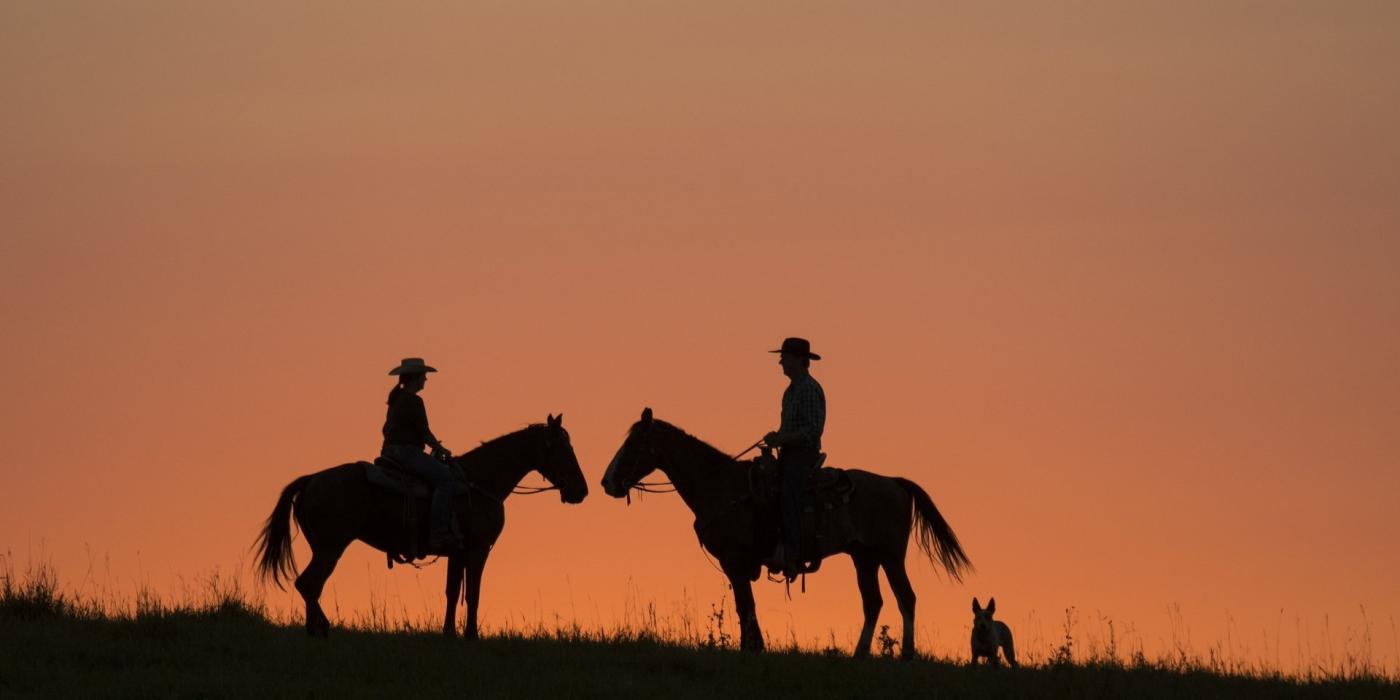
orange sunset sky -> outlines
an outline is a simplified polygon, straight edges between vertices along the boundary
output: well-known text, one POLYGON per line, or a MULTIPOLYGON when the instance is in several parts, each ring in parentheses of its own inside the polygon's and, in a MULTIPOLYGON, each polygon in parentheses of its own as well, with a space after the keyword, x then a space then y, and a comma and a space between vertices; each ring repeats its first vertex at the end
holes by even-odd
MULTIPOLYGON (((923 560, 911 564, 925 651, 964 655, 971 597, 992 597, 1028 652, 1058 641, 1064 608, 1075 606, 1090 633, 1107 617, 1153 652, 1178 640, 1287 665, 1354 648, 1370 625, 1376 659, 1399 668, 1400 517, 1400 4, 1389 2, 940 3, 930 2, 375 2, 221 3, 9 0, 0 6, 0 475, 0 546, 17 566, 51 560, 69 586, 172 589, 215 570, 248 572, 248 548, 282 487, 298 475, 376 454, 390 367, 415 354, 440 368, 423 394, 436 432, 457 451, 562 411, 592 491, 583 505, 563 506, 554 495, 511 498, 506 529, 486 570, 482 612, 487 625, 555 618, 612 625, 649 601, 663 614, 731 603, 724 581, 697 549, 689 513, 675 495, 613 501, 597 486, 605 466, 642 407, 734 453, 776 426, 784 379, 770 350, 789 334, 812 338, 830 407, 825 441, 830 463, 910 477, 928 490, 965 544, 978 573, 952 585, 923 560)), ((759 617, 771 639, 852 644, 861 620, 850 560, 836 559, 787 602, 779 585, 759 585, 759 617)), ((332 618, 347 622, 376 602, 414 616, 439 614, 444 568, 385 571, 382 554, 354 544, 324 598, 332 618)), ((289 610, 293 596, 271 588, 268 603, 289 610)), ((899 623, 888 589, 882 622, 899 623)))

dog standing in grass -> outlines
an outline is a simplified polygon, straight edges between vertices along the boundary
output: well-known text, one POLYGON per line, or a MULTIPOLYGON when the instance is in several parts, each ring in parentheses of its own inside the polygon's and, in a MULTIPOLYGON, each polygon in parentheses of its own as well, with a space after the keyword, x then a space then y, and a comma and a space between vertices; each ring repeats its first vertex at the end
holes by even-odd
POLYGON ((1017 668, 1011 631, 1005 623, 993 619, 995 608, 995 598, 990 599, 987 607, 983 609, 975 597, 972 604, 974 619, 971 635, 971 662, 974 666, 980 658, 986 658, 988 663, 994 667, 999 666, 998 649, 1000 648, 1008 664, 1013 668, 1017 668))

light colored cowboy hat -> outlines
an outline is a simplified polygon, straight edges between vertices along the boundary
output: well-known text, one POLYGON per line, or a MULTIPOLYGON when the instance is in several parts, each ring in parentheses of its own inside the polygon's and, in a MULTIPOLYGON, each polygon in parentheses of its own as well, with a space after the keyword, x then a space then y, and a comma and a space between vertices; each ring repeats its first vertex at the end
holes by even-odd
POLYGON ((411 357, 413 358, 404 358, 399 366, 390 370, 388 374, 392 376, 414 374, 419 374, 439 371, 431 366, 426 365, 425 361, 421 358, 411 357))

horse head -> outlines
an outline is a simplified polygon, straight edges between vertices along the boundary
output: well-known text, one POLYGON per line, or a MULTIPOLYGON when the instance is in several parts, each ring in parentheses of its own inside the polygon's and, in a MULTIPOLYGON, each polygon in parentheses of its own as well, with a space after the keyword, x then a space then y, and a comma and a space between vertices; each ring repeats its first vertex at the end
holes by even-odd
POLYGON ((615 498, 624 498, 632 487, 656 469, 658 465, 657 443, 659 422, 653 420, 652 409, 646 408, 642 411, 641 419, 632 426, 624 442, 610 463, 601 482, 606 494, 615 498))
POLYGON ((570 441, 569 433, 562 427, 562 413, 558 416, 549 415, 545 424, 539 427, 542 432, 541 453, 538 469, 545 479, 560 490, 561 501, 570 504, 577 504, 584 500, 588 492, 586 481, 570 441))

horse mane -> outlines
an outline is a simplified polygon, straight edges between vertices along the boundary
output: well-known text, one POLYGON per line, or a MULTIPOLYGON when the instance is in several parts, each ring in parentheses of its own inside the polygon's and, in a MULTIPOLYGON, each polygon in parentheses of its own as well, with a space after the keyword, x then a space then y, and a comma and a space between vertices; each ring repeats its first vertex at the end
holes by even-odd
POLYGON ((514 449, 516 443, 523 437, 532 432, 547 427, 542 423, 532 423, 521 429, 484 441, 476 447, 453 458, 464 466, 479 466, 483 464, 495 464, 500 462, 500 456, 508 450, 514 449))
MULTIPOLYGON (((676 433, 679 437, 684 438, 686 443, 696 452, 694 456, 708 461, 712 461, 730 466, 737 466, 737 462, 728 454, 677 426, 661 419, 653 419, 653 423, 676 433)), ((629 432, 629 436, 643 425, 640 421, 629 432)))

